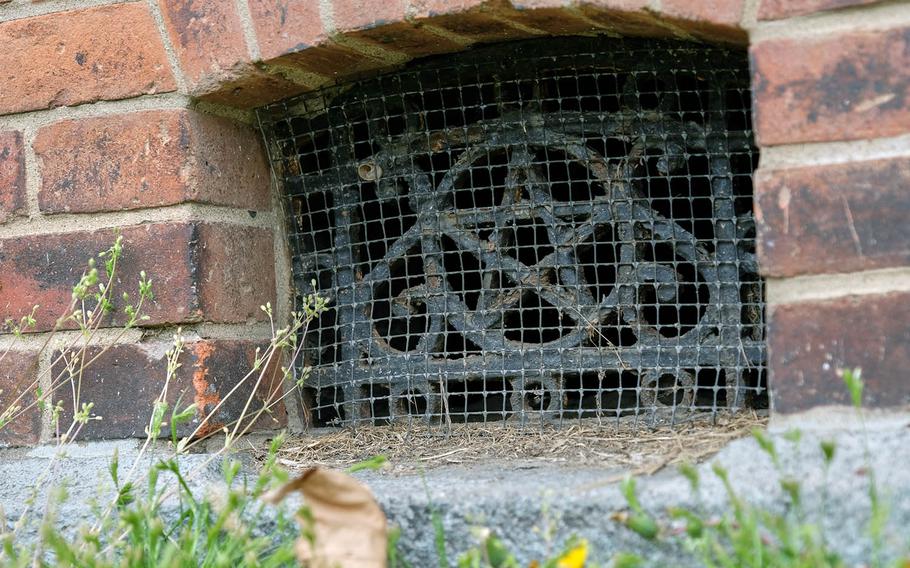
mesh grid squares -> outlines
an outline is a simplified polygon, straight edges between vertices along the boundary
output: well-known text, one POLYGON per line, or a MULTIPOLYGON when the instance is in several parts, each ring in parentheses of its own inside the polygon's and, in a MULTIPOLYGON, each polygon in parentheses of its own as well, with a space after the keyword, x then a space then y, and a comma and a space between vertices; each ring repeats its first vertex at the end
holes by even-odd
POLYGON ((567 420, 581 418, 668 421, 766 403, 763 289, 755 258, 752 177, 758 158, 751 132, 748 65, 744 53, 693 44, 604 38, 559 38, 494 46, 426 61, 400 71, 284 101, 258 111, 274 169, 285 196, 296 290, 302 295, 315 290, 331 299, 331 309, 310 328, 299 370, 307 370, 305 393, 313 425, 382 424, 399 420, 442 422, 567 420))

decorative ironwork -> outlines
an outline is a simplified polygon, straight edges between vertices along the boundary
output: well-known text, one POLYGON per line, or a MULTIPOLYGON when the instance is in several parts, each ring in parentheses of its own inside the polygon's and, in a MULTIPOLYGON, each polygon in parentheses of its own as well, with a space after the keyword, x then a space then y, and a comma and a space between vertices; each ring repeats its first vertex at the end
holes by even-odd
POLYGON ((307 393, 315 424, 382 422, 401 418, 452 421, 640 416, 658 419, 764 403, 763 299, 754 252, 751 175, 757 160, 750 125, 747 62, 742 53, 688 44, 592 38, 527 42, 483 49, 434 60, 386 76, 312 93, 260 110, 260 117, 287 200, 296 289, 303 294, 315 288, 332 299, 333 308, 306 337, 307 393))

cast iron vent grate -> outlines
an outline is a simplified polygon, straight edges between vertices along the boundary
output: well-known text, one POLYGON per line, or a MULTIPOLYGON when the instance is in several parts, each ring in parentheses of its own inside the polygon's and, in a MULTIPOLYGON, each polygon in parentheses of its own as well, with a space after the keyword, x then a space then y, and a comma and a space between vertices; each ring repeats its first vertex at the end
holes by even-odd
POLYGON ((308 335, 300 369, 309 368, 305 390, 313 425, 381 423, 403 418, 454 422, 635 416, 655 421, 766 404, 762 284, 756 267, 751 176, 758 160, 751 133, 748 66, 744 53, 690 44, 577 37, 501 45, 434 60, 383 76, 309 94, 262 109, 259 114, 288 207, 295 287, 301 295, 316 287, 333 305, 308 335))

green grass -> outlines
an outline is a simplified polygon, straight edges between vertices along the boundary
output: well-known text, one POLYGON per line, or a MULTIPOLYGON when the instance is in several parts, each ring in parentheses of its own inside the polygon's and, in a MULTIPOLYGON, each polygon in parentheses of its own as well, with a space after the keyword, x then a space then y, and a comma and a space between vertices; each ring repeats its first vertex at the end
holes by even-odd
POLYGON ((286 474, 275 466, 275 457, 282 438, 276 438, 272 443, 268 456, 257 478, 249 485, 237 476, 240 470, 239 462, 226 459, 223 470, 224 492, 216 498, 193 490, 178 462, 173 459, 158 461, 150 470, 144 487, 120 483, 116 457, 110 467, 111 481, 117 492, 115 512, 104 517, 99 525, 81 527, 74 535, 60 532, 56 510, 67 498, 61 491, 55 495, 41 524, 37 541, 27 543, 9 534, 2 538, 1 565, 18 568, 59 566, 102 568, 125 567, 232 567, 241 566, 274 567, 296 565, 293 545, 296 524, 287 512, 266 504, 260 497, 286 480, 286 474), (263 523, 273 524, 274 530, 261 535, 263 523))

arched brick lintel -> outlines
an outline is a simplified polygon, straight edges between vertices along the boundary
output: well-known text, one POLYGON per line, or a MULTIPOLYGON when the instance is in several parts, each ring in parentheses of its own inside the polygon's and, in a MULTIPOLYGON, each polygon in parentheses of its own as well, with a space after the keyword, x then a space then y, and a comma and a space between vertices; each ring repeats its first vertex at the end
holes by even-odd
POLYGON ((744 0, 595 0, 583 2, 560 0, 376 0, 248 0, 244 3, 197 0, 162 0, 162 12, 191 94, 201 100, 238 108, 251 108, 326 85, 386 71, 421 57, 460 51, 472 45, 536 37, 593 34, 672 38, 745 46, 748 37, 742 26, 744 0))

